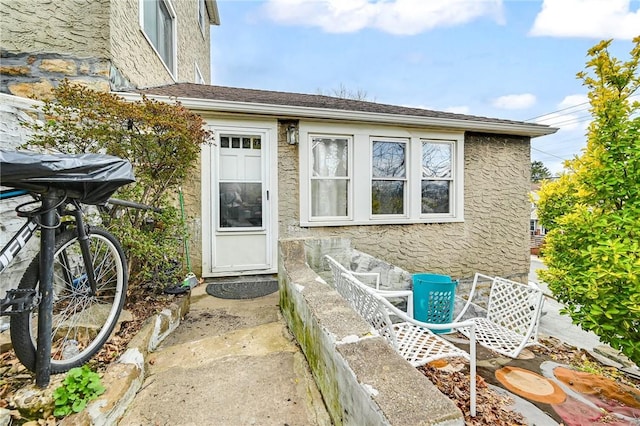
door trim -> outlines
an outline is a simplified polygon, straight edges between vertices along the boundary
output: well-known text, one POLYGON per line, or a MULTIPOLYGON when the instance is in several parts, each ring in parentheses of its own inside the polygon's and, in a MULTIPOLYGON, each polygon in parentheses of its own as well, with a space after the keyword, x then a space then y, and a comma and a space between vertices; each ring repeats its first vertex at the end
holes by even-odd
POLYGON ((278 212, 277 149, 277 131, 278 127, 277 120, 241 120, 223 119, 217 120, 207 119, 207 128, 214 134, 214 144, 203 146, 201 153, 201 181, 202 259, 202 277, 218 277, 277 273, 278 212), (263 143, 264 191, 268 191, 268 196, 263 223, 267 233, 267 267, 250 269, 236 268, 220 268, 216 270, 213 261, 216 234, 217 230, 216 222, 218 205, 219 201, 216 197, 217 191, 212 185, 218 181, 216 175, 219 158, 219 133, 261 133, 265 135, 263 143))

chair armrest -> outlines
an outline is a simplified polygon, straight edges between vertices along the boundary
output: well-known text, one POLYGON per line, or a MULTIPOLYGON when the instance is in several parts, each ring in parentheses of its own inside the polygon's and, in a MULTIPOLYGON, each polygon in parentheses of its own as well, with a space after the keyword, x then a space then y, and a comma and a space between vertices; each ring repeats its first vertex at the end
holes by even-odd
POLYGON ((365 277, 374 278, 375 280, 375 289, 379 291, 380 281, 380 274, 375 272, 350 272, 353 276, 358 277, 365 277))
POLYGON ((377 290, 376 293, 384 298, 401 297, 407 297, 407 310, 406 314, 413 319, 414 314, 413 313, 413 290, 377 290))
POLYGON ((453 321, 458 323, 463 316, 465 314, 469 307, 473 302, 477 288, 478 283, 481 277, 482 278, 492 282, 496 279, 490 276, 478 273, 475 273, 473 283, 470 292, 465 304, 460 312, 453 321))

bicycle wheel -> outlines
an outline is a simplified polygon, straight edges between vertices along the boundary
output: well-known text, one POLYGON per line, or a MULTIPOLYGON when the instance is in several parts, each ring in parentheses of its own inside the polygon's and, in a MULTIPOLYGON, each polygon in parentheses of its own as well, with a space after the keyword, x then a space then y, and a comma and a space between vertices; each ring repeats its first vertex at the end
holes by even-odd
MULTIPOLYGON (((52 341, 51 350, 51 373, 61 373, 85 363, 102 347, 114 329, 124 304, 127 284, 127 269, 125 256, 119 243, 112 235, 103 229, 92 227, 88 234, 93 267, 96 283, 96 292, 92 296, 78 239, 75 230, 69 230, 57 235, 54 252, 52 341)), ((26 368, 35 372, 38 322, 38 306, 31 311, 12 316, 10 330, 13 347, 18 358, 26 368)), ((39 254, 31 263, 22 278, 18 288, 29 289, 38 288, 39 276, 39 254)))

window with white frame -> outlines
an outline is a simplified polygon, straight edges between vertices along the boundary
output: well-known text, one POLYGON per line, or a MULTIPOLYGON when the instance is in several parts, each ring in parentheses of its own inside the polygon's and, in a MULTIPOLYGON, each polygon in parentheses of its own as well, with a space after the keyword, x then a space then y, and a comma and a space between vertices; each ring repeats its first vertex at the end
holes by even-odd
POLYGON ((372 152, 371 161, 372 167, 371 196, 371 215, 404 215, 406 211, 407 155, 407 141, 395 140, 381 140, 376 138, 372 140, 372 152))
POLYGON ((347 218, 349 214, 350 173, 349 162, 349 148, 352 138, 344 136, 326 136, 319 135, 311 137, 311 154, 310 201, 312 218, 347 218))
POLYGON ((149 41, 169 72, 175 77, 176 53, 176 15, 169 0, 140 0, 141 10, 141 26, 146 37, 149 41))
POLYGON ((440 213, 450 213, 452 206, 453 172, 453 143, 448 141, 436 141, 422 140, 421 186, 421 214, 440 213))
POLYGON ((395 128, 383 126, 312 123, 301 123, 299 152, 301 162, 300 225, 305 226, 335 226, 459 222, 464 221, 464 133, 395 128))

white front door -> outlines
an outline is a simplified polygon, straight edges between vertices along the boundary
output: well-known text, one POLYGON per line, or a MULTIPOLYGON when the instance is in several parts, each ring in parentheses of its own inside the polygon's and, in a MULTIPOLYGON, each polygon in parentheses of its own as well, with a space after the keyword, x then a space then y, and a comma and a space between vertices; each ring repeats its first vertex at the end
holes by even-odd
POLYGON ((203 185, 203 207, 208 198, 208 208, 203 208, 203 221, 207 221, 207 227, 203 226, 203 231, 208 230, 207 234, 203 234, 203 276, 220 276, 269 273, 276 272, 275 229, 275 213, 270 210, 276 205, 270 184, 276 180, 270 175, 275 169, 271 164, 273 156, 269 153, 275 148, 274 129, 267 128, 214 125, 215 145, 203 150, 203 182, 208 179, 209 185, 203 185), (204 173, 209 166, 208 173, 204 173))

